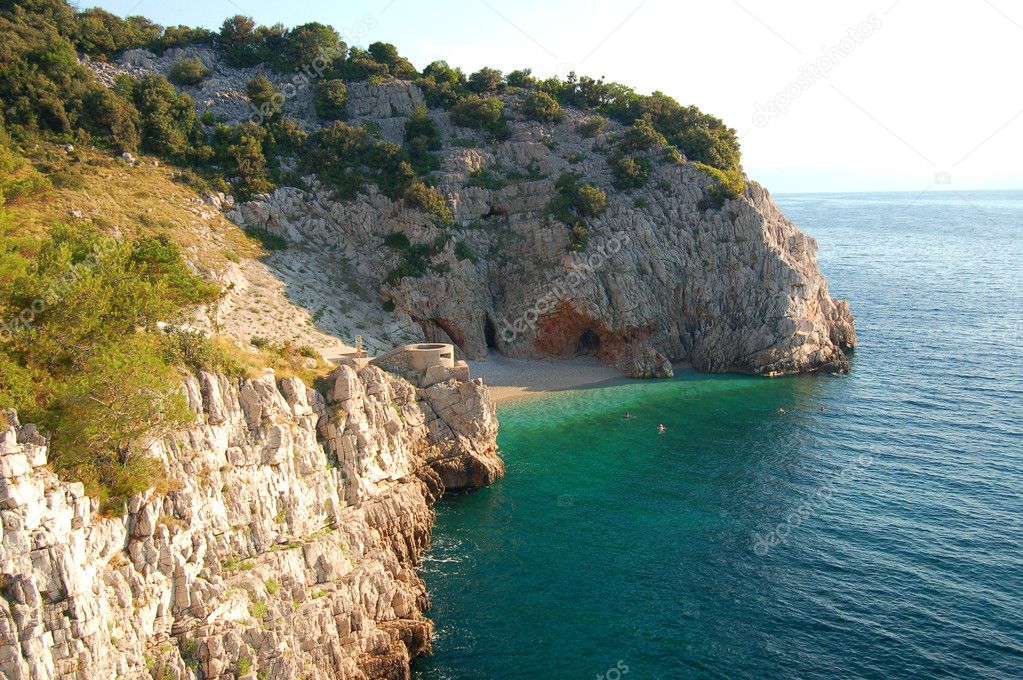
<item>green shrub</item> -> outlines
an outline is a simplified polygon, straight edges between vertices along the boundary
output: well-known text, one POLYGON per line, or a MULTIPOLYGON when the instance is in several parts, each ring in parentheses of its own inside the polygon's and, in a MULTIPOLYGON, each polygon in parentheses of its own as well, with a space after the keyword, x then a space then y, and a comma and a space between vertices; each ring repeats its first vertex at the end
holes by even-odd
POLYGON ((609 159, 615 179, 615 186, 620 189, 625 190, 639 188, 645 184, 651 169, 649 160, 645 158, 640 158, 624 155, 618 155, 609 159))
POLYGON ((573 173, 563 173, 555 183, 555 196, 548 206, 548 213, 565 224, 570 228, 570 241, 569 250, 580 251, 586 248, 588 240, 586 218, 599 216, 606 208, 607 199, 606 194, 594 185, 579 183, 579 176, 573 173))
POLYGON ((469 90, 478 94, 485 95, 493 94, 499 91, 502 83, 502 71, 488 67, 485 67, 469 76, 467 85, 469 90))
POLYGON ((108 144, 120 152, 136 152, 142 142, 142 121, 138 110, 133 104, 109 89, 104 87, 91 90, 86 96, 83 109, 82 124, 96 136, 99 142, 108 144))
MULTIPOLYGON (((166 358, 162 337, 154 331, 157 320, 176 321, 190 306, 215 300, 220 292, 189 271, 176 247, 167 238, 148 237, 129 242, 111 240, 89 224, 54 228, 28 266, 18 266, 5 255, 5 268, 16 270, 15 279, 1 286, 3 310, 32 310, 0 348, 0 380, 5 384, 6 405, 15 405, 26 419, 37 423, 49 432, 51 464, 63 478, 84 482, 89 493, 101 500, 104 512, 120 512, 127 497, 149 487, 168 488, 160 462, 145 455, 148 445, 168 431, 186 425, 193 417, 180 391, 180 378, 166 358), (24 371, 11 371, 11 364, 25 367, 24 371)), ((5 239, 0 239, 0 251, 11 253, 5 239)))
POLYGON ((745 179, 738 170, 723 171, 717 168, 701 163, 694 163, 694 166, 709 175, 715 180, 713 185, 708 189, 701 204, 702 209, 714 208, 719 210, 727 200, 739 198, 745 193, 746 187, 745 179))
POLYGON ((471 95, 456 103, 451 112, 451 118, 454 123, 459 126, 497 133, 503 130, 506 125, 503 114, 504 103, 493 97, 482 97, 478 95, 471 95))
POLYGON ((274 187, 274 183, 271 179, 271 170, 267 157, 275 142, 266 127, 250 122, 235 126, 218 125, 214 133, 213 151, 222 171, 233 178, 233 191, 243 198, 271 191, 274 187))
POLYGON ((294 119, 280 117, 270 123, 268 129, 272 137, 272 144, 283 150, 296 153, 305 149, 309 135, 294 119))
POLYGON ((337 79, 321 79, 315 83, 313 101, 316 112, 320 118, 338 120, 346 117, 345 105, 347 100, 347 88, 343 80, 337 79))
POLYGON ((644 116, 635 120, 631 126, 627 128, 622 138, 621 147, 627 151, 645 151, 655 147, 667 145, 667 141, 661 133, 657 131, 648 116, 644 116))
POLYGON ((345 81, 360 81, 378 77, 388 76, 390 72, 387 65, 376 61, 370 53, 353 47, 348 57, 341 66, 338 73, 345 81))
POLYGON ((188 424, 195 418, 178 386, 180 379, 176 371, 161 360, 158 347, 149 337, 134 335, 104 347, 84 361, 82 371, 57 386, 51 400, 51 410, 40 422, 50 433, 50 457, 58 474, 84 483, 88 492, 99 498, 107 512, 122 514, 127 498, 150 487, 166 485, 162 463, 146 454, 145 449, 160 435, 188 424))
POLYGON ((434 188, 427 185, 420 180, 415 180, 409 184, 404 194, 404 198, 409 205, 431 215, 444 222, 448 222, 453 218, 444 196, 434 188))
POLYGON ((470 173, 466 186, 483 188, 491 190, 498 190, 508 185, 508 181, 500 177, 491 170, 487 168, 481 168, 470 173))
POLYGON ((188 85, 193 86, 198 84, 208 76, 209 71, 199 58, 189 58, 178 62, 172 68, 170 74, 170 81, 178 85, 183 86, 188 85))
POLYGON ((580 214, 585 217, 597 217, 605 211, 607 203, 607 196, 602 190, 591 184, 582 184, 576 189, 575 200, 575 207, 580 214))
POLYGON ((424 69, 421 77, 417 78, 415 82, 421 89, 428 104, 432 106, 440 106, 449 109, 457 103, 464 94, 466 87, 466 76, 461 69, 453 68, 443 61, 435 61, 424 69))
POLYGON ((559 103, 551 96, 544 92, 535 92, 530 94, 525 99, 522 107, 524 114, 529 118, 541 122, 555 122, 559 120, 563 117, 563 112, 559 103))
POLYGON ((275 60, 282 70, 290 70, 307 68, 324 61, 328 63, 332 62, 347 51, 347 46, 340 40, 340 36, 332 27, 316 22, 299 25, 286 34, 286 44, 283 51, 283 59, 275 60))
POLYGON ((213 372, 218 371, 230 377, 239 378, 245 375, 245 367, 237 362, 236 357, 225 351, 223 346, 212 340, 200 331, 195 331, 180 329, 172 329, 161 337, 161 354, 165 362, 170 365, 186 367, 192 373, 203 371, 213 372))
POLYGON ((419 174, 424 174, 438 168, 440 164, 439 160, 433 152, 440 149, 442 145, 439 131, 435 123, 429 116, 426 107, 418 104, 413 110, 405 124, 404 135, 405 145, 409 155, 412 165, 419 174))
POLYGON ((216 34, 204 28, 180 25, 165 27, 161 36, 150 42, 147 46, 156 53, 161 53, 171 48, 195 45, 213 45, 216 41, 216 34))
POLYGON ((5 146, 0 143, 0 208, 6 204, 13 204, 45 193, 51 186, 49 179, 30 164, 5 146))
POLYGON ((155 75, 147 75, 136 82, 129 79, 119 81, 118 85, 129 95, 140 114, 142 134, 142 149, 176 162, 187 163, 199 160, 208 149, 204 143, 201 127, 191 98, 185 94, 179 94, 165 78, 155 75))
POLYGON ((279 111, 283 98, 275 89, 271 81, 266 76, 260 75, 247 82, 246 87, 246 92, 253 106, 260 110, 267 109, 273 112, 279 111))
POLYGON ((477 262, 477 257, 468 244, 464 241, 457 241, 454 252, 458 260, 467 260, 474 263, 477 262))
POLYGON ((108 57, 125 50, 140 47, 158 38, 162 31, 161 27, 141 17, 131 17, 124 19, 98 8, 92 8, 77 14, 76 31, 73 27, 70 32, 75 35, 76 43, 80 50, 90 55, 108 57))
POLYGON ((252 18, 239 15, 224 20, 217 38, 217 43, 223 52, 225 60, 229 65, 237 67, 251 66, 259 63, 261 56, 259 49, 260 45, 260 40, 255 31, 256 25, 252 18))
POLYGON ((507 74, 506 79, 507 85, 511 87, 526 88, 535 85, 536 80, 532 75, 532 70, 527 68, 513 71, 507 74))
POLYGON ((591 138, 598 136, 603 132, 608 122, 607 119, 601 116, 591 116, 580 122, 578 126, 578 130, 584 137, 591 138))

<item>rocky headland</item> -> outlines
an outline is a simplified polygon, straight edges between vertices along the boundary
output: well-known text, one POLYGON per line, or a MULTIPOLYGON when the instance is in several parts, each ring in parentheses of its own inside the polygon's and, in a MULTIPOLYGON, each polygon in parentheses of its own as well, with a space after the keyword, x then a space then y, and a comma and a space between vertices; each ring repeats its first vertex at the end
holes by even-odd
POLYGON ((331 374, 325 395, 294 379, 276 380, 273 375, 234 383, 217 374, 186 376, 183 388, 198 420, 192 428, 166 436, 152 447, 178 484, 164 496, 153 492, 133 497, 124 518, 103 517, 80 483, 61 482, 47 467, 47 442, 32 425, 12 424, 0 437, 0 675, 13 680, 76 678, 313 678, 335 679, 408 678, 410 657, 429 650, 433 624, 421 614, 429 606, 425 586, 415 569, 430 540, 434 501, 447 490, 471 489, 491 483, 505 471, 497 452, 494 407, 482 383, 433 372, 429 383, 415 384, 370 365, 358 372, 344 365, 331 374))
MULTIPOLYGON (((782 215, 765 189, 749 179, 741 196, 715 204, 708 201, 715 179, 684 158, 664 163, 659 147, 643 152, 652 170, 642 186, 619 190, 607 155, 627 128, 611 119, 599 134, 589 136, 580 131, 588 113, 568 106, 559 121, 540 123, 522 114, 523 92, 501 94, 509 132, 505 140, 454 124, 444 108, 427 108, 439 134, 439 168, 433 182, 451 207, 454 229, 404 202, 387 197, 371 185, 352 200, 341 200, 313 174, 303 178, 303 187, 286 186, 237 204, 219 205, 234 222, 247 229, 262 229, 288 240, 293 251, 273 255, 295 289, 311 288, 330 272, 314 271, 297 277, 289 263, 299 251, 325 256, 372 298, 386 302, 393 311, 359 330, 375 348, 387 349, 400 339, 453 342, 468 359, 479 359, 494 351, 516 358, 595 356, 631 377, 670 376, 672 363, 683 362, 707 372, 739 371, 773 376, 816 371, 845 372, 856 337, 848 303, 832 298, 816 261, 817 244, 782 215), (587 249, 572 253, 572 230, 550 216, 549 207, 558 194, 557 178, 569 172, 607 193, 607 209, 588 221, 587 249), (405 252, 383 245, 394 234, 404 235, 412 246, 433 247, 426 272, 396 280, 388 275, 401 265, 405 252)), ((194 97, 197 107, 232 122, 246 121, 256 110, 244 97, 247 80, 265 74, 283 89, 289 80, 264 67, 240 69, 226 65, 217 50, 192 46, 157 55, 141 50, 128 51, 116 64, 91 64, 100 79, 111 82, 116 74, 167 73, 184 58, 200 59, 212 74, 201 84, 183 89, 194 97)), ((400 144, 411 113, 427 103, 421 88, 410 81, 349 83, 347 94, 348 123, 372 129, 383 141, 400 144)), ((283 100, 282 111, 310 130, 327 125, 314 112, 311 87, 303 87, 283 100)), ((305 306, 331 306, 322 294, 300 301, 305 306)))

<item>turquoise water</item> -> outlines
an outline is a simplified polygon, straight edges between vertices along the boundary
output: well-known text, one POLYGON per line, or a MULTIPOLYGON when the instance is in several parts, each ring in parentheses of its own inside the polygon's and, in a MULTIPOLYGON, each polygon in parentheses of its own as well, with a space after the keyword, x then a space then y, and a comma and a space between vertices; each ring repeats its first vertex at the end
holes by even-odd
POLYGON ((672 381, 630 383, 502 407, 500 440, 509 474, 490 489, 440 502, 432 549, 422 569, 432 597, 436 655, 416 662, 416 679, 585 678, 1023 678, 1023 284, 1023 192, 917 195, 900 194, 784 196, 777 199, 786 213, 821 244, 820 262, 835 295, 851 299, 861 340, 851 376, 768 379, 683 373, 672 381))

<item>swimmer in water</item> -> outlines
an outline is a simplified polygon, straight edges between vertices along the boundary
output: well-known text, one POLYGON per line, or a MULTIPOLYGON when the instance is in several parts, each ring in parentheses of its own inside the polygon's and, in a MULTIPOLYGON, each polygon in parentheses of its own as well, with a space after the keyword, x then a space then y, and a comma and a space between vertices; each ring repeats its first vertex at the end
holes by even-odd
POLYGON ((786 413, 785 409, 783 408, 779 408, 777 413, 782 415, 786 413))
POLYGON ((632 418, 632 416, 630 412, 625 412, 623 416, 623 419, 627 420, 632 418))
POLYGON ((662 424, 659 424, 657 428, 659 433, 662 434, 666 431, 666 427, 662 424))

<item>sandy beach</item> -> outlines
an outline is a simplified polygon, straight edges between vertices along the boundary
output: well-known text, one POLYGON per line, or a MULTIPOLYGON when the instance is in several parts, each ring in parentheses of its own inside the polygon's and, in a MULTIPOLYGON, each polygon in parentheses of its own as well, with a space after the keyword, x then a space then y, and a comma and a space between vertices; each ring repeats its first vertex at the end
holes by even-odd
POLYGON ((513 359, 493 354, 485 360, 469 361, 472 377, 481 377, 489 388, 493 399, 498 403, 539 396, 555 392, 627 381, 618 371, 591 357, 578 358, 569 360, 531 360, 513 359))

